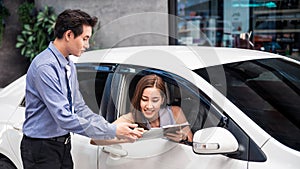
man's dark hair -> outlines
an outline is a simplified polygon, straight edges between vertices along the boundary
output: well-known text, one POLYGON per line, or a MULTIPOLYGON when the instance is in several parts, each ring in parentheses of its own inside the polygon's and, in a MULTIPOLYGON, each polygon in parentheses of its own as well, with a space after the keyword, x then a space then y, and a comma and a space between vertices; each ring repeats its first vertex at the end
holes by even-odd
POLYGON ((71 30, 74 34, 75 38, 83 33, 83 25, 87 25, 93 27, 95 26, 98 20, 98 18, 94 16, 95 17, 92 17, 88 14, 85 12, 78 9, 73 10, 69 9, 67 9, 60 14, 58 15, 55 26, 54 30, 54 34, 56 38, 60 39, 62 38, 64 33, 68 30, 71 30))

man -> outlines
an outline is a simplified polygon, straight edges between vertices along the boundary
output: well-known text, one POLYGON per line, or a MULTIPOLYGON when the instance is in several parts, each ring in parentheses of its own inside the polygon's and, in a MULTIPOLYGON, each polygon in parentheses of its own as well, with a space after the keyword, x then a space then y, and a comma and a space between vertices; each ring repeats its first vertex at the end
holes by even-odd
POLYGON ((137 128, 136 124, 125 123, 119 124, 110 124, 101 116, 94 114, 86 105, 80 93, 76 76, 74 63, 69 58, 70 54, 79 57, 89 46, 89 40, 92 34, 92 29, 96 24, 98 19, 80 10, 72 10, 68 9, 59 14, 54 28, 55 40, 49 44, 48 48, 43 51, 35 57, 30 66, 27 73, 26 84, 26 118, 23 127, 24 136, 21 142, 21 153, 24 169, 34 168, 37 169, 69 169, 73 168, 73 161, 71 155, 70 133, 72 132, 93 138, 100 139, 111 139, 116 137, 122 139, 132 142, 141 136, 142 132, 138 130, 132 130, 132 128, 137 128))

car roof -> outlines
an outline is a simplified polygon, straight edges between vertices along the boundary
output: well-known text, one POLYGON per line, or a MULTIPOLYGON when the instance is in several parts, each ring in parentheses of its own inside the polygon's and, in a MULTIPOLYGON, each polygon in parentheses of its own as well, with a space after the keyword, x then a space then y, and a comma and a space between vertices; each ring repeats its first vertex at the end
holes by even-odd
POLYGON ((278 55, 271 53, 254 50, 233 48, 219 47, 190 46, 180 46, 145 46, 127 47, 123 47, 89 51, 84 53, 78 58, 73 59, 74 62, 79 63, 106 63, 121 64, 121 63, 133 65, 146 66, 150 66, 155 68, 164 69, 170 69, 175 68, 179 66, 183 66, 187 68, 192 70, 216 65, 237 62, 241 61, 258 59, 275 58, 282 58, 283 56, 278 55))

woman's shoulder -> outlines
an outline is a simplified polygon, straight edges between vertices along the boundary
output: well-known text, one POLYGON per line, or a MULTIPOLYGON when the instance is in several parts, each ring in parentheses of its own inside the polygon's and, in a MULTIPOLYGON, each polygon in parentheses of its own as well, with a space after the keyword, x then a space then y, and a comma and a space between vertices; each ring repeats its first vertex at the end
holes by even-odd
POLYGON ((178 113, 182 112, 182 109, 178 106, 168 106, 169 109, 174 113, 178 113))
POLYGON ((183 117, 183 112, 181 108, 178 106, 169 106, 169 107, 172 112, 175 119, 181 119, 182 115, 183 117))

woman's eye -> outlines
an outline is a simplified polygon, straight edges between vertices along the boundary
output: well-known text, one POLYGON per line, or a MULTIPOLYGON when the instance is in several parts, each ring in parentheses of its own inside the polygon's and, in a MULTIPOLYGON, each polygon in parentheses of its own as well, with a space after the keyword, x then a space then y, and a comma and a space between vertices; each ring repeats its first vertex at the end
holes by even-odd
POLYGON ((148 100, 144 98, 140 99, 145 102, 145 101, 149 101, 148 100))
POLYGON ((152 102, 158 102, 160 100, 158 99, 154 99, 156 100, 152 100, 152 102))

